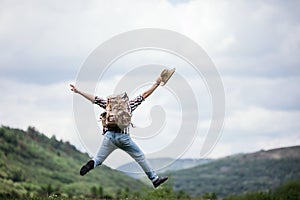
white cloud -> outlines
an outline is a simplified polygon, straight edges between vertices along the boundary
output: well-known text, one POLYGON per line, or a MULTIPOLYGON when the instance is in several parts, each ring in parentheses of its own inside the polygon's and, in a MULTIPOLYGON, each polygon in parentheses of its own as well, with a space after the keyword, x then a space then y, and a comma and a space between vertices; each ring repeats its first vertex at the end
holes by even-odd
POLYGON ((249 107, 242 110, 237 110, 230 114, 226 119, 226 131, 230 133, 230 132, 235 133, 234 136, 237 137, 241 135, 248 137, 254 137, 252 136, 259 137, 261 135, 272 137, 280 135, 284 135, 295 134, 299 129, 299 125, 297 122, 300 117, 300 112, 298 111, 290 112, 284 111, 268 110, 263 108, 253 107, 249 107))
POLYGON ((261 77, 247 77, 232 76, 223 78, 223 81, 227 98, 227 109, 230 111, 236 109, 244 109, 248 107, 259 107, 274 110, 298 111, 300 109, 300 105, 298 99, 300 92, 298 86, 300 79, 299 77, 284 77, 273 79, 261 77))
POLYGON ((40 131, 50 137, 54 135, 59 139, 66 141, 68 140, 75 144, 80 148, 77 135, 74 131, 72 104, 72 94, 69 90, 69 82, 59 83, 45 86, 41 85, 25 84, 2 79, 0 80, 1 90, 5 95, 2 96, 0 108, 1 112, 0 114, 1 124, 19 128, 26 130, 28 126, 35 126, 40 131))
MULTIPOLYGON (((54 134, 59 138, 70 141, 81 148, 74 126, 71 101, 72 97, 68 87, 69 79, 76 79, 76 73, 89 54, 101 43, 117 34, 134 29, 148 27, 170 29, 186 35, 204 47, 219 69, 225 85, 227 101, 227 119, 222 138, 210 156, 216 157, 236 152, 257 150, 266 147, 272 147, 300 143, 297 134, 299 117, 299 63, 300 44, 299 2, 256 2, 240 1, 233 4, 228 1, 186 1, 179 3, 164 0, 146 1, 123 1, 119 0, 111 1, 31 1, 22 2, 10 1, 1 1, 0 12, 0 88, 2 93, 0 118, 2 124, 26 129, 29 124, 50 136, 54 134), (245 136, 251 144, 245 145, 247 141, 239 142, 239 135, 245 136)), ((205 89, 198 80, 191 78, 192 85, 199 84, 195 90, 203 99, 198 105, 201 111, 201 130, 208 128, 207 118, 211 113, 211 105, 205 89)), ((204 139, 201 134, 186 156, 198 156, 199 145, 204 139)), ((109 94, 109 82, 104 82, 100 91, 100 95, 109 94)), ((166 103, 160 99, 157 103, 166 103)))

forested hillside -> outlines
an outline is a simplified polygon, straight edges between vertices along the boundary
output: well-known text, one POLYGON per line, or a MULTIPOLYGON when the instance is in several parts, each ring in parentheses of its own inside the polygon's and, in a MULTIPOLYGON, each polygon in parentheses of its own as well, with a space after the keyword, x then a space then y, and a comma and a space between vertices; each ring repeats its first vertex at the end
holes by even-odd
POLYGON ((300 181, 300 146, 290 147, 259 152, 248 154, 242 154, 228 157, 211 162, 207 164, 188 169, 171 172, 174 185, 173 186, 175 190, 183 190, 187 192, 191 195, 200 195, 206 193, 215 193, 223 197, 232 194, 237 194, 254 191, 265 191, 277 187, 286 182, 293 180, 300 181))
POLYGON ((73 146, 67 142, 57 141, 55 137, 49 138, 35 130, 33 127, 29 127, 27 131, 16 129, 12 129, 8 127, 0 127, 0 197, 14 196, 18 197, 25 196, 48 196, 52 194, 57 194, 68 197, 74 197, 113 196, 120 195, 124 192, 141 192, 145 191, 146 186, 140 181, 133 179, 122 173, 104 166, 99 167, 82 178, 79 174, 79 168, 89 159, 88 155, 80 152, 73 146))

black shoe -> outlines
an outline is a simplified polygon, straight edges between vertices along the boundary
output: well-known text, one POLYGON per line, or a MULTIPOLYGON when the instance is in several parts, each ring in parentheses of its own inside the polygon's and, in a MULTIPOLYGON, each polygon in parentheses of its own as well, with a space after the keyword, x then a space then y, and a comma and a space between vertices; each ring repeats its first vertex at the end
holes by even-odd
POLYGON ((166 181, 167 181, 168 177, 166 176, 164 177, 160 177, 155 181, 153 183, 154 188, 158 187, 160 185, 166 181))
POLYGON ((94 162, 95 161, 91 160, 89 161, 83 166, 82 167, 80 170, 80 175, 83 176, 88 172, 94 168, 94 162))

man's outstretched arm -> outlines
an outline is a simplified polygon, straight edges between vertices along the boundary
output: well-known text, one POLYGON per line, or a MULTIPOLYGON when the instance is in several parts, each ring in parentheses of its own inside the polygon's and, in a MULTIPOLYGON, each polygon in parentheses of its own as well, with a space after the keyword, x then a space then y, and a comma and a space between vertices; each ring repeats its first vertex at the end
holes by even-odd
POLYGON ((162 81, 161 77, 158 77, 156 81, 153 86, 146 91, 142 94, 143 98, 145 99, 152 94, 155 89, 159 86, 162 81))
POLYGON ((77 93, 84 97, 93 103, 95 99, 95 96, 90 94, 88 94, 79 90, 72 84, 70 84, 71 90, 72 91, 75 93, 77 93))

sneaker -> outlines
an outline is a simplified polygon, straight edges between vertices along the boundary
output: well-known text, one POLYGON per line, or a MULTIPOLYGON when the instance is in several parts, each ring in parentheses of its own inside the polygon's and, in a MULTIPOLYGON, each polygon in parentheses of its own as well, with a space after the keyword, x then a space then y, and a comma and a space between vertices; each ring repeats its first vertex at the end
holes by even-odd
POLYGON ((88 172, 94 168, 94 162, 95 161, 91 160, 89 161, 83 166, 82 167, 80 170, 80 175, 83 176, 88 172))
POLYGON ((153 183, 154 188, 158 187, 160 185, 166 181, 167 181, 168 177, 166 176, 164 177, 157 177, 159 178, 155 181, 153 183))

